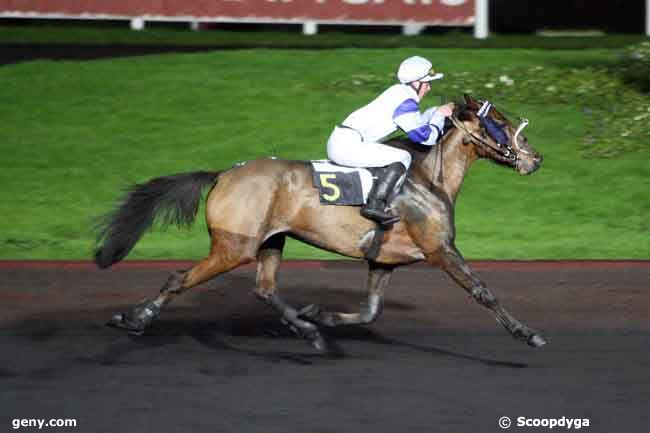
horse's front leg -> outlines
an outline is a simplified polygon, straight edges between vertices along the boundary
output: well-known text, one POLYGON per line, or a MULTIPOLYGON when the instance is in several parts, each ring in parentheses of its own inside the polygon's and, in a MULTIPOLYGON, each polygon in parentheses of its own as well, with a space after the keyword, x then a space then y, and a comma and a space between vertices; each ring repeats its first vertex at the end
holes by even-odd
POLYGON ((498 322, 502 324, 514 338, 524 341, 531 346, 536 347, 542 346, 547 343, 544 338, 536 331, 523 324, 511 315, 506 309, 502 307, 497 299, 486 286, 473 272, 453 243, 444 243, 436 255, 427 255, 427 260, 434 264, 440 263, 443 269, 460 285, 480 304, 491 310, 494 314, 498 322))
POLYGON ((369 272, 367 282, 368 299, 367 304, 361 311, 354 313, 333 312, 321 311, 319 307, 315 305, 310 305, 304 308, 300 311, 300 315, 308 320, 324 326, 333 327, 341 325, 351 325, 368 324, 376 320, 382 311, 384 292, 390 281, 394 267, 378 264, 373 262, 369 262, 369 272))

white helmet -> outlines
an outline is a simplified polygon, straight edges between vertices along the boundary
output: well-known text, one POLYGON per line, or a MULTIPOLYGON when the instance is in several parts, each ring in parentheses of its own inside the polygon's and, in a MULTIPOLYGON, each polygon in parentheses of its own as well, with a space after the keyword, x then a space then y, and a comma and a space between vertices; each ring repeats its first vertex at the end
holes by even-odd
POLYGON ((435 72, 432 68, 432 63, 423 57, 417 56, 413 56, 404 60, 400 65, 397 74, 398 80, 403 84, 407 84, 416 81, 422 81, 426 82, 436 80, 443 78, 444 74, 435 72))

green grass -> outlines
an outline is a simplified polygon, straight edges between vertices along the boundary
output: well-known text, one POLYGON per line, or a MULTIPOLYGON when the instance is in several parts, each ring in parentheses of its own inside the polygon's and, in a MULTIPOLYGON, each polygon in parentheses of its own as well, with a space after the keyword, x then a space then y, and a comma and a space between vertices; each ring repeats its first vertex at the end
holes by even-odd
POLYGON ((611 49, 624 47, 648 39, 642 36, 634 35, 614 34, 601 37, 584 37, 576 36, 542 37, 531 35, 495 35, 485 40, 476 40, 470 32, 452 31, 444 34, 411 36, 404 36, 396 34, 385 34, 350 32, 322 32, 316 35, 306 36, 299 33, 264 31, 194 31, 166 28, 155 24, 143 31, 130 31, 125 21, 123 27, 107 26, 100 23, 93 27, 83 26, 75 26, 40 25, 0 26, 0 41, 7 43, 72 43, 95 44, 152 44, 175 45, 205 45, 217 47, 258 48, 262 47, 277 48, 334 48, 349 47, 372 48, 408 47, 431 48, 486 48, 569 49, 604 48, 611 49))
MULTIPOLYGON (((436 91, 448 95, 473 81, 475 96, 496 90, 483 87, 485 76, 497 74, 505 64, 516 81, 515 88, 494 94, 494 103, 510 112, 525 114, 532 122, 526 133, 534 146, 545 155, 544 167, 528 178, 481 160, 473 167, 462 189, 457 208, 457 243, 466 257, 473 259, 650 258, 647 139, 638 136, 639 146, 610 158, 593 158, 584 152, 584 140, 591 121, 581 108, 583 101, 544 96, 543 89, 525 98, 517 97, 518 73, 542 65, 555 74, 616 62, 616 52, 608 50, 581 50, 577 51, 417 49, 270 50, 218 51, 203 54, 150 56, 87 62, 30 62, 0 68, 0 151, 3 157, 0 166, 0 259, 82 259, 91 257, 93 218, 109 210, 124 186, 160 175, 203 169, 221 169, 239 161, 270 155, 294 159, 325 158, 325 143, 332 126, 391 82, 392 69, 407 55, 420 54, 434 59, 437 67, 448 74, 436 91), (473 78, 458 79, 467 70, 473 78)), ((200 258, 207 252, 208 242, 202 214, 189 232, 172 228, 146 235, 129 258, 200 258)), ((285 253, 288 258, 331 258, 335 256, 292 242, 285 253)), ((438 99, 431 96, 425 104, 436 104, 438 99)))

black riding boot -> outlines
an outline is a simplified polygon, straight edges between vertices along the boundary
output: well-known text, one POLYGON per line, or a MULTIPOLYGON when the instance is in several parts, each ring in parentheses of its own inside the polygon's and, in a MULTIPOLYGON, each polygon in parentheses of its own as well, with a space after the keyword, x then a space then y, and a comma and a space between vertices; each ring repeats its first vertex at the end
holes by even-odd
POLYGON ((383 225, 388 225, 393 224, 399 221, 399 216, 386 212, 387 200, 394 188, 396 184, 405 171, 405 167, 400 163, 394 163, 387 166, 381 179, 377 180, 370 192, 367 204, 361 210, 361 215, 367 218, 375 221, 383 225))

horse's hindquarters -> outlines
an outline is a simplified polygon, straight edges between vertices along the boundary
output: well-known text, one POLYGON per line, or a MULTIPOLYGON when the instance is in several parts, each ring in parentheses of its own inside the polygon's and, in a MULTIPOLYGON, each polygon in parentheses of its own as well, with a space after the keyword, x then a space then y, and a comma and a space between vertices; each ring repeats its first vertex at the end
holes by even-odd
POLYGON ((211 191, 206 202, 206 221, 210 230, 225 232, 256 239, 264 236, 265 232, 277 225, 278 221, 274 221, 274 209, 278 203, 277 196, 283 182, 282 178, 287 170, 287 161, 263 159, 248 162, 225 172, 219 177, 219 181, 211 191))

